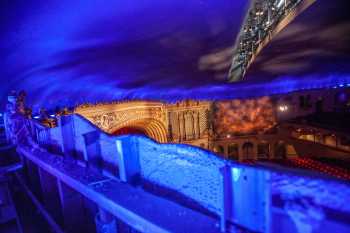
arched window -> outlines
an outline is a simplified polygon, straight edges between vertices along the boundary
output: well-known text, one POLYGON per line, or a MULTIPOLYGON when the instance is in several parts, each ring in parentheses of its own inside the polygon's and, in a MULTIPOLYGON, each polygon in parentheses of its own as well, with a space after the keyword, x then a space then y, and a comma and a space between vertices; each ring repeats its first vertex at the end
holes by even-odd
POLYGON ((254 153, 253 155, 254 151, 254 147, 253 143, 249 142, 245 142, 242 147, 243 151, 243 158, 246 159, 254 159, 254 153))
POLYGON ((258 159, 265 159, 269 158, 269 144, 266 142, 261 142, 263 143, 259 143, 257 147, 258 159))
POLYGON ((230 144, 228 147, 228 157, 231 159, 238 160, 239 158, 238 149, 238 145, 236 144, 230 144))
POLYGON ((214 152, 222 155, 224 154, 224 147, 221 145, 216 145, 214 148, 214 152))
POLYGON ((284 142, 282 141, 280 141, 275 144, 275 158, 281 159, 285 159, 286 157, 286 146, 284 142))

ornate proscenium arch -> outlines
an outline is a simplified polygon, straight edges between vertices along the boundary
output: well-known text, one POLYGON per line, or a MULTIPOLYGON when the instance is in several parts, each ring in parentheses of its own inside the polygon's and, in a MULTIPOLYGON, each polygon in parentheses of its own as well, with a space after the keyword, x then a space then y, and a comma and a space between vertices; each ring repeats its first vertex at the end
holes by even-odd
POLYGON ((75 113, 83 116, 106 133, 120 135, 130 133, 143 134, 161 143, 184 143, 209 149, 209 114, 211 103, 207 101, 193 101, 187 100, 170 104, 161 102, 149 101, 141 101, 119 102, 106 104, 86 105, 81 105, 75 109, 75 113))
POLYGON ((229 75, 229 81, 233 82, 241 80, 243 78, 249 67, 254 61, 263 48, 284 28, 300 14, 315 2, 317 0, 254 0, 250 10, 243 25, 234 49, 233 59, 229 75))
POLYGON ((127 127, 134 128, 140 131, 144 131, 147 136, 161 143, 163 143, 167 142, 167 131, 163 123, 155 119, 152 119, 147 118, 143 119, 135 120, 130 120, 125 122, 118 125, 113 128, 109 129, 110 132, 115 132, 122 128, 127 127))
POLYGON ((82 105, 75 109, 75 113, 79 114, 86 118, 107 133, 113 134, 116 131, 125 127, 137 129, 146 133, 147 136, 161 143, 167 142, 167 123, 166 112, 164 108, 164 104, 157 102, 135 101, 128 102, 109 104, 87 105, 82 105))

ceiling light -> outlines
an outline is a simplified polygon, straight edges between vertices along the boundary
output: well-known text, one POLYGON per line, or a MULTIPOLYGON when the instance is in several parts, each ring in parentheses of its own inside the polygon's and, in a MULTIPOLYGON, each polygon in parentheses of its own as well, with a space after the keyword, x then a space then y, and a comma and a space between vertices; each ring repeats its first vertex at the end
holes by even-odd
POLYGON ((277 8, 283 7, 282 6, 285 2, 285 0, 280 0, 277 5, 277 8))

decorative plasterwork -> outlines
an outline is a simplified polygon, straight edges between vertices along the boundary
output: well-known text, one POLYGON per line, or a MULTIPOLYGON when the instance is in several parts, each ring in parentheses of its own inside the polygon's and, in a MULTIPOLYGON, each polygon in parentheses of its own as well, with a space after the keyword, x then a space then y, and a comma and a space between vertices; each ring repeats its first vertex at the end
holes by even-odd
POLYGON ((176 142, 201 139, 208 137, 208 113, 211 103, 206 101, 184 101, 173 104, 167 104, 159 102, 135 101, 127 102, 107 104, 89 105, 80 106, 75 109, 75 113, 80 114, 107 133, 114 133, 119 129, 125 127, 131 127, 144 130, 148 136, 160 142, 176 142))
POLYGON ((135 108, 137 109, 132 109, 124 110, 113 112, 101 113, 95 114, 89 117, 93 123, 105 131, 110 132, 110 130, 115 128, 119 125, 124 125, 128 122, 132 121, 136 121, 144 119, 154 119, 164 123, 166 119, 165 120, 165 115, 161 108, 153 108, 141 109, 135 108))

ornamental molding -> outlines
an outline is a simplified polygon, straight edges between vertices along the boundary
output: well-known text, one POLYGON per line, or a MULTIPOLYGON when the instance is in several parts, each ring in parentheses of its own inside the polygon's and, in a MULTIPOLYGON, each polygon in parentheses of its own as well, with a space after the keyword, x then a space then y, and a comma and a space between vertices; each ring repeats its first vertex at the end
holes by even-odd
POLYGON ((120 126, 126 125, 130 122, 144 120, 148 120, 152 119, 161 122, 165 125, 167 120, 166 117, 166 113, 162 107, 149 107, 145 108, 136 107, 127 109, 122 109, 117 111, 103 112, 100 110, 87 113, 89 114, 79 113, 85 117, 98 127, 107 132, 120 126))
POLYGON ((204 101, 186 101, 173 104, 168 104, 157 102, 136 101, 134 102, 130 102, 114 104, 100 104, 95 106, 91 105, 76 108, 75 113, 80 114, 102 130, 107 133, 113 133, 119 129, 127 126, 144 128, 148 132, 149 136, 161 142, 165 142, 167 137, 171 141, 183 139, 190 140, 197 140, 209 137, 208 136, 207 113, 209 110, 212 102, 204 101), (162 134, 161 139, 156 135, 162 134), (161 125, 165 130, 163 133, 161 125))

